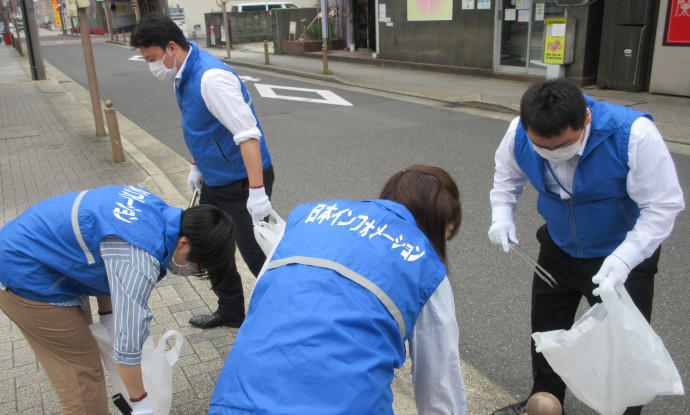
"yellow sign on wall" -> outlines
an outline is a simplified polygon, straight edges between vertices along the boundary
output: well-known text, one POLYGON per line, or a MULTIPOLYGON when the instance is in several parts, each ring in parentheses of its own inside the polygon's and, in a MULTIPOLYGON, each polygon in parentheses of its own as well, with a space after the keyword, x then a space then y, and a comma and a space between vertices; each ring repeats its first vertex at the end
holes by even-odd
POLYGON ((543 61, 547 64, 556 64, 560 65, 564 64, 565 56, 565 44, 566 40, 565 35, 567 18, 551 18, 545 20, 546 37, 545 35, 544 54, 543 61))
POLYGON ((453 0, 407 0, 407 21, 429 21, 452 20, 453 10, 453 0))
POLYGON ((54 17, 54 21, 57 28, 61 28, 62 27, 61 16, 59 9, 59 5, 58 0, 52 0, 51 4, 54 17))

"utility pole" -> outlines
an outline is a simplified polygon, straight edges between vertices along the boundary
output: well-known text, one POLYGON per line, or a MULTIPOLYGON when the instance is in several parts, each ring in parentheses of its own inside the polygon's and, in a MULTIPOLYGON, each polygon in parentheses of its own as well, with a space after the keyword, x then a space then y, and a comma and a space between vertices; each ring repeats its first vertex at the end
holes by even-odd
MULTIPOLYGON (((107 33, 108 32, 111 36, 111 41, 112 39, 112 25, 110 20, 108 11, 107 2, 103 1, 100 1, 100 5, 102 6, 103 12, 105 16, 107 33)), ((99 2, 95 3, 98 4, 98 3, 99 2)))
POLYGON ((80 27, 81 42, 83 49, 89 88, 97 136, 106 136, 103 113, 101 107, 100 98, 96 73, 93 52, 90 35, 90 30, 87 13, 89 5, 88 0, 78 4, 78 12, 80 27))
POLYGON ((321 0, 321 9, 322 17, 321 15, 322 27, 322 38, 323 42, 322 49, 323 71, 324 75, 330 73, 328 69, 328 59, 327 55, 328 49, 328 35, 329 31, 328 24, 328 11, 327 0, 321 0))
POLYGON ((226 59, 230 59, 231 55, 231 35, 229 31, 229 26, 227 13, 226 8, 226 4, 228 0, 217 0, 217 4, 221 2, 222 11, 222 15, 225 33, 226 35, 226 52, 227 54, 226 59))
POLYGON ((38 29, 34 13, 34 7, 33 0, 24 0, 21 3, 27 47, 29 58, 32 77, 33 80, 46 80, 45 68, 41 54, 40 47, 40 41, 38 29))
POLYGON ((139 7, 138 8, 137 0, 131 0, 131 4, 135 11, 136 22, 137 24, 140 22, 141 18, 139 7))
POLYGON ((59 10, 60 17, 61 23, 61 28, 64 35, 68 34, 67 33, 65 23, 65 12, 64 14, 65 5, 64 1, 60 3, 59 10))

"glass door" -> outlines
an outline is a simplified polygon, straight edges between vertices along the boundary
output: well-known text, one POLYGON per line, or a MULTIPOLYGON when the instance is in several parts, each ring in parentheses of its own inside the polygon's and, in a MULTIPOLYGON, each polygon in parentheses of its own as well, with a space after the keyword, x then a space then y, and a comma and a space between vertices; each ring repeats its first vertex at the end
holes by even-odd
POLYGON ((544 31, 544 18, 563 17, 564 9, 555 5, 555 0, 496 0, 496 18, 494 42, 494 69, 498 72, 518 73, 536 75, 545 75, 546 70, 543 61, 544 31))

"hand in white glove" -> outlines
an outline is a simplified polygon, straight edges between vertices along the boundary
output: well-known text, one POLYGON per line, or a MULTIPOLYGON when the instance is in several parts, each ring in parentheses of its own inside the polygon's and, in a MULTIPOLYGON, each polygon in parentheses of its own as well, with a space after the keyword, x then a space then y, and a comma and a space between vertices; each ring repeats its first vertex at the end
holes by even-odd
POLYGON ((268 216, 271 210, 271 204, 269 199, 265 192, 265 188, 249 188, 249 196, 247 202, 247 208, 254 221, 259 221, 268 216))
POLYGON ((630 271, 629 267, 619 258, 612 254, 605 258, 599 271, 593 276, 592 281, 595 284, 599 284, 599 286, 593 290, 593 295, 597 296, 600 295, 600 291, 601 283, 606 279, 610 280, 615 288, 624 284, 630 271))
POLYGON ((492 244, 501 245, 504 251, 505 252, 509 252, 510 247, 509 240, 515 243, 519 243, 516 236, 516 227, 512 220, 499 220, 492 224, 488 232, 488 236, 492 244))
POLYGON ((99 321, 107 330, 111 337, 112 338, 114 339, 114 318, 112 313, 108 313, 110 314, 100 315, 99 313, 99 321))
POLYGON ((146 397, 140 401, 134 402, 129 402, 132 409, 131 415, 154 415, 153 409, 148 401, 148 397, 146 397))
POLYGON ((193 192, 196 190, 201 190, 202 174, 201 172, 195 164, 190 165, 190 169, 187 181, 191 191, 193 192))

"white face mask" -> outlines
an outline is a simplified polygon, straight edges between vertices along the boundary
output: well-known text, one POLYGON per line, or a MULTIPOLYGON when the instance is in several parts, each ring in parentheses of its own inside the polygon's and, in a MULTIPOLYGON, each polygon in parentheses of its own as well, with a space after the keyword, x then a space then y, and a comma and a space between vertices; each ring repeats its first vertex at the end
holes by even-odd
POLYGON ((569 160, 577 154, 580 149, 585 132, 583 130, 583 133, 579 140, 571 145, 565 146, 552 150, 547 149, 533 144, 534 150, 543 158, 547 160, 556 162, 561 161, 569 160))
POLYGON ((192 276, 196 271, 190 262, 184 265, 180 265, 176 263, 173 256, 167 270, 173 273, 180 276, 187 277, 192 276))
POLYGON ((174 80, 177 73, 177 68, 174 64, 172 68, 167 68, 163 62, 165 58, 167 51, 167 49, 162 59, 154 62, 149 62, 149 68, 153 75, 158 78, 165 81, 170 81, 174 80))

